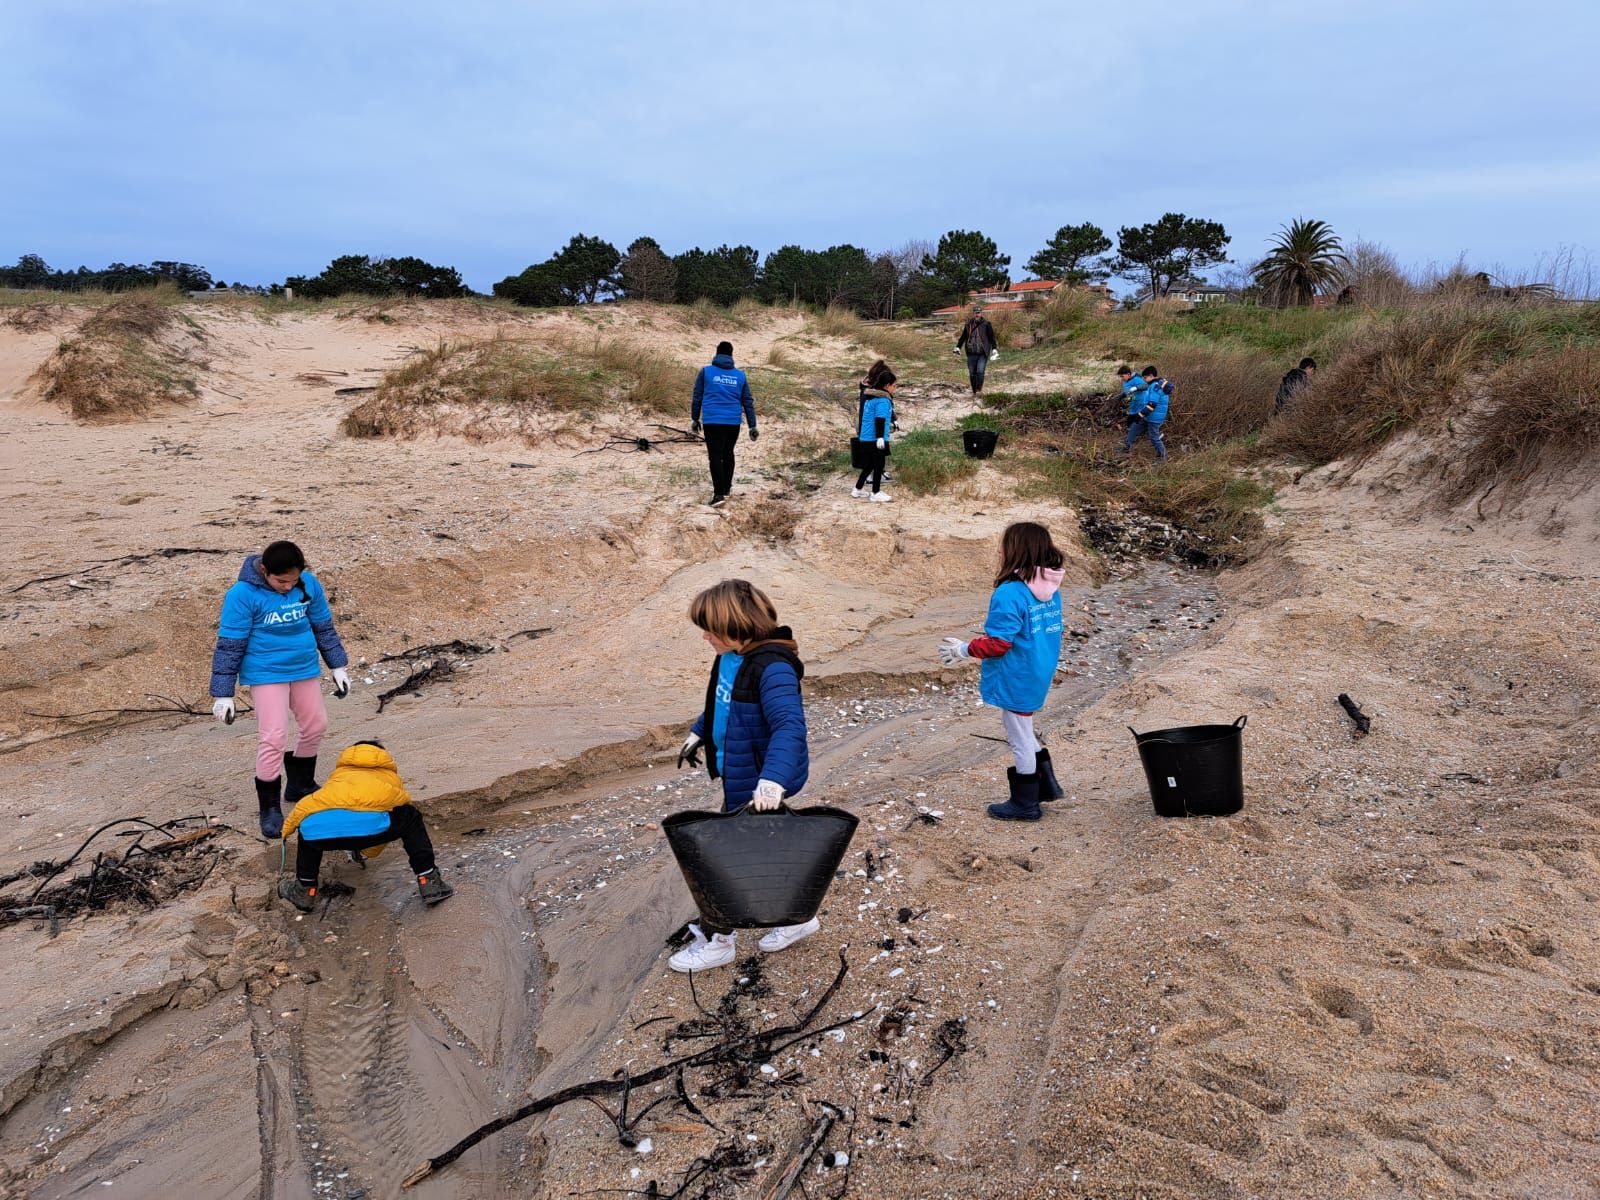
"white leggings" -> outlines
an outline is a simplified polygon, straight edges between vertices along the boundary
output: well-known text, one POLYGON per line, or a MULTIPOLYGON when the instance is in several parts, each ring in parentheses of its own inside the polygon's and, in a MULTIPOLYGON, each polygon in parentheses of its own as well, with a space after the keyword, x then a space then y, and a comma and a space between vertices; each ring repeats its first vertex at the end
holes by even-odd
POLYGON ((1016 772, 1020 775, 1033 775, 1037 769, 1037 753, 1042 747, 1034 732, 1033 716, 1002 710, 1002 722, 1008 743, 1013 754, 1016 772))

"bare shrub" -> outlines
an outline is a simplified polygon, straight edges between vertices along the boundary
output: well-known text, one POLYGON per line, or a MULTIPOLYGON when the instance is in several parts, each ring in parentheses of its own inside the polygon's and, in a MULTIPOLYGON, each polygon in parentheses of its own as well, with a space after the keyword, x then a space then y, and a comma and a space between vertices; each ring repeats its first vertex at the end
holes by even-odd
POLYGON ((1559 471, 1584 461, 1600 450, 1600 352, 1592 347, 1559 347, 1507 362, 1481 381, 1479 401, 1460 424, 1466 443, 1459 456, 1459 472, 1453 480, 1451 499, 1459 501, 1487 486, 1506 483, 1513 493, 1542 471, 1559 471))
POLYGON ((1183 444, 1212 444, 1247 435, 1260 429, 1272 415, 1274 399, 1282 373, 1282 364, 1271 356, 1251 351, 1181 347, 1168 351, 1156 364, 1175 389, 1166 436, 1183 444))
POLYGON ((743 533, 772 542, 786 542, 792 539, 802 517, 801 509, 795 503, 772 497, 765 497, 748 506, 741 507, 732 514, 734 523, 743 533))

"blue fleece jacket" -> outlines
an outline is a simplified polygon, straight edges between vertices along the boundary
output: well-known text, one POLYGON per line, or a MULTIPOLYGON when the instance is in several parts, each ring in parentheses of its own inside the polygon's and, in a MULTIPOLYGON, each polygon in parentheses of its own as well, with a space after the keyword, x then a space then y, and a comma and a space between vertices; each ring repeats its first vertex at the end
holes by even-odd
POLYGON ((981 664, 980 696, 988 705, 1019 713, 1037 712, 1047 699, 1060 658, 1063 624, 1059 582, 1051 589, 1048 599, 1039 599, 1029 585, 1015 578, 995 588, 984 624, 985 635, 1011 643, 1011 648, 1000 657, 984 659, 981 664))
POLYGON ((883 437, 887 445, 891 440, 891 432, 893 425, 893 400, 885 391, 867 390, 863 395, 860 425, 857 436, 861 441, 874 442, 879 437, 883 437))
POLYGON ((1128 415, 1140 417, 1151 425, 1162 425, 1167 418, 1173 385, 1162 377, 1148 382, 1141 381, 1141 386, 1136 390, 1128 393, 1128 415), (1147 414, 1142 410, 1152 406, 1152 411, 1147 414))
POLYGON ((735 367, 733 357, 726 355, 717 355, 709 366, 703 367, 696 377, 690 419, 707 424, 740 425, 742 416, 753 431, 757 426, 754 401, 745 373, 735 367))
POLYGON ((705 710, 695 720, 691 731, 706 741, 708 774, 723 781, 724 811, 734 811, 748 803, 762 778, 779 784, 790 797, 802 790, 810 773, 806 725, 800 685, 804 670, 785 628, 778 629, 773 642, 762 643, 746 654, 734 676, 724 715, 718 713, 723 655, 712 663, 705 710))
POLYGON ((238 681, 246 685, 293 682, 319 676, 318 653, 330 667, 346 667, 349 658, 337 635, 323 587, 309 570, 301 572, 299 583, 286 594, 274 592, 259 569, 259 555, 246 558, 236 581, 225 595, 213 659, 210 690, 212 697, 232 697, 238 681))

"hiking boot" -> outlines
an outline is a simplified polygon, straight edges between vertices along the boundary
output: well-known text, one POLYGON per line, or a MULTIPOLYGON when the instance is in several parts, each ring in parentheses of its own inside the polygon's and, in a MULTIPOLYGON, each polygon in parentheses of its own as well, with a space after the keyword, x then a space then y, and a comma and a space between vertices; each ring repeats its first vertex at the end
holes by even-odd
POLYGON ((707 939, 695 929, 696 937, 688 946, 671 956, 668 961, 669 968, 680 973, 690 973, 725 966, 734 962, 736 955, 735 938, 733 934, 717 934, 707 939))
POLYGON ((281 838, 284 819, 280 806, 281 790, 281 776, 270 781, 256 778, 255 783, 260 813, 260 829, 262 837, 268 840, 277 840, 281 838))
POLYGON ((1061 798, 1064 793, 1056 778, 1049 752, 1046 748, 1040 747, 1036 755, 1036 772, 1040 778, 1039 797, 1040 802, 1050 802, 1061 798))
POLYGON ((890 502, 892 498, 887 493, 879 491, 872 493, 871 498, 872 502, 890 502))
POLYGON ((872 494, 868 489, 853 487, 851 491, 851 496, 858 499, 867 497, 872 494))
POLYGON ((277 895, 287 901, 302 912, 309 913, 315 909, 316 885, 307 885, 295 878, 282 878, 277 885, 277 895))
POLYGON ((314 778, 317 756, 302 756, 286 753, 283 760, 285 781, 282 807, 290 810, 300 799, 318 790, 318 785, 314 778))
POLYGON ((1041 819, 1040 798, 1040 776, 1038 772, 1028 775, 1019 775, 1014 767, 1006 769, 1011 795, 1007 801, 987 806, 988 815, 996 819, 1007 820, 1036 821, 1041 819))
POLYGON ((454 888, 443 880, 439 868, 435 868, 418 876, 419 893, 424 902, 430 906, 439 903, 453 895, 454 888))
POLYGON ((780 951, 819 931, 821 922, 815 917, 801 924, 779 927, 772 929, 760 939, 758 945, 763 952, 771 953, 780 951))

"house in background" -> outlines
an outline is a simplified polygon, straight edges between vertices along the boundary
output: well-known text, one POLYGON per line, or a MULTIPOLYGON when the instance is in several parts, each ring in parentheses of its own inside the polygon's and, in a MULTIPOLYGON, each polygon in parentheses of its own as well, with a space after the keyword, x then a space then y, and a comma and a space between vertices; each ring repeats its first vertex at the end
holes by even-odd
MULTIPOLYGON (((1040 303, 1064 289, 1085 291, 1099 297, 1104 308, 1108 310, 1115 306, 1115 298, 1109 287, 1103 284, 1069 285, 1061 280, 1025 280, 1014 283, 1008 282, 1005 288, 973 291, 969 293, 968 305, 977 304, 987 308, 1002 309, 1040 303)), ((967 305, 953 305, 934 310, 930 315, 935 318, 945 318, 957 316, 966 311, 967 305)))
MULTIPOLYGON (((1242 301, 1243 294, 1241 289, 1228 287, 1193 278, 1183 278, 1174 281, 1162 299, 1186 303, 1191 308, 1217 304, 1236 304, 1242 301)), ((1152 291, 1146 287, 1130 301, 1130 307, 1140 307, 1152 298, 1152 291)))

